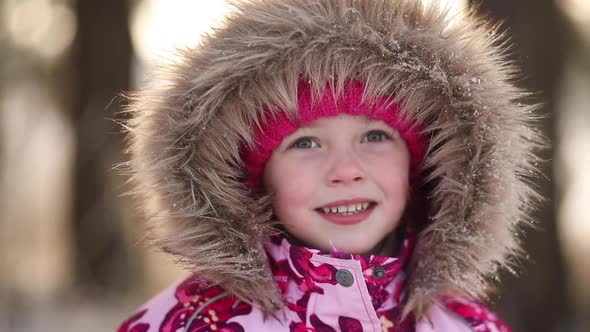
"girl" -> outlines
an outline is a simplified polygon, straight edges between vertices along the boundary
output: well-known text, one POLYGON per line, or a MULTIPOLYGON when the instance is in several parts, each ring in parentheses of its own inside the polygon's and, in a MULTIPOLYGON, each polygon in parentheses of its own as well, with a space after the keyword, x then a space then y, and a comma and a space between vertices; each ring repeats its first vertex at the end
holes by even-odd
POLYGON ((509 331, 508 327, 478 301, 488 293, 489 282, 519 249, 515 233, 523 222, 533 194, 525 177, 532 172, 539 136, 530 125, 533 107, 519 103, 524 93, 510 83, 516 72, 506 59, 500 36, 489 25, 472 15, 453 22, 434 6, 425 8, 416 0, 251 0, 238 2, 224 25, 162 74, 160 84, 135 94, 130 105, 130 164, 155 245, 178 258, 194 274, 156 296, 122 324, 118 331, 509 331))

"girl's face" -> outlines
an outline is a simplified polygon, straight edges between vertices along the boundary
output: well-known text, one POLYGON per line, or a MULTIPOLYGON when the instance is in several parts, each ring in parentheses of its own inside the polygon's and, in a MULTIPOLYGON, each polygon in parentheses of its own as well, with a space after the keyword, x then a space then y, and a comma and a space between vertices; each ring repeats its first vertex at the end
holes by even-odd
POLYGON ((272 204, 274 212, 287 231, 305 244, 329 252, 333 246, 338 250, 353 253, 369 253, 399 225, 409 196, 409 174, 410 156, 405 142, 399 135, 397 130, 378 120, 371 120, 364 116, 341 115, 337 117, 321 118, 287 136, 273 152, 266 166, 264 174, 264 187, 274 195, 272 204))

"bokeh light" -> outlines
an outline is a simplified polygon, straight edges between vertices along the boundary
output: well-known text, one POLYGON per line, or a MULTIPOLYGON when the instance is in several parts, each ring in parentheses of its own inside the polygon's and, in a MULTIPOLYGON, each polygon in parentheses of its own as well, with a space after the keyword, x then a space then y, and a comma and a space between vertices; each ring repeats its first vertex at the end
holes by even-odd
POLYGON ((149 64, 154 64, 173 55, 176 48, 196 45, 200 41, 202 34, 209 31, 221 21, 224 15, 229 8, 228 4, 222 0, 195 1, 191 0, 144 0, 139 2, 132 12, 131 23, 132 41, 137 54, 142 62, 149 64))
POLYGON ((11 42, 18 47, 30 50, 44 59, 51 60, 55 59, 61 54, 71 45, 75 35, 76 29, 76 22, 74 13, 64 2, 45 0, 5 0, 3 3, 3 16, 1 22, 4 22, 4 27, 11 42))
POLYGON ((590 25, 590 0, 558 0, 558 4, 562 11, 563 11, 576 22, 581 24, 590 25))

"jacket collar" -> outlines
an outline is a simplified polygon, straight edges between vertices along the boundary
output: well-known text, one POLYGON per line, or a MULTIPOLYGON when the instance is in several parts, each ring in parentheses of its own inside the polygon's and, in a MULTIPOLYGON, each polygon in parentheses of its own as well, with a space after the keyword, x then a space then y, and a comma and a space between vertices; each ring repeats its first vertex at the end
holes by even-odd
POLYGON ((322 283, 338 283, 337 276, 338 266, 350 266, 353 260, 360 263, 364 280, 375 310, 389 310, 405 300, 404 284, 406 276, 404 269, 410 257, 415 240, 411 232, 407 231, 401 243, 401 247, 397 256, 393 257, 376 255, 367 255, 351 254, 335 250, 331 252, 323 252, 319 250, 293 244, 287 236, 280 234, 272 235, 264 242, 264 246, 273 276, 282 293, 285 300, 311 294, 315 292, 321 293, 321 287, 317 286, 322 283))

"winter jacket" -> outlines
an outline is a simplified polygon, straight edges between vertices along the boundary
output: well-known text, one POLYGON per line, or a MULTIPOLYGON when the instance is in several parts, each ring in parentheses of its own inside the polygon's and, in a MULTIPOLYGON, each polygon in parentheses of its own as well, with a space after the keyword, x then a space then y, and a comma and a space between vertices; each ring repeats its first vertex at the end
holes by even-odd
POLYGON ((224 24, 193 49, 185 50, 179 60, 163 68, 155 83, 131 96, 129 130, 130 171, 137 186, 135 192, 149 222, 148 227, 154 245, 175 256, 193 275, 154 298, 121 326, 120 331, 174 331, 189 324, 189 331, 377 331, 505 331, 509 329, 475 299, 485 299, 490 282, 520 249, 516 232, 526 221, 534 194, 529 179, 537 160, 533 152, 542 140, 531 124, 534 108, 521 100, 528 95, 511 83, 518 73, 506 58, 505 41, 496 26, 472 14, 453 20, 435 6, 425 7, 413 0, 251 0, 238 2, 224 24), (421 124, 429 140, 421 181, 423 219, 407 242, 412 244, 398 257, 365 256, 328 253, 289 244, 288 238, 275 239, 275 227, 270 221, 269 196, 255 195, 244 182, 243 147, 254 145, 254 129, 260 119, 280 110, 296 113, 298 81, 307 80, 312 87, 334 86, 336 90, 348 80, 363 81, 368 96, 383 96, 397 101, 409 118, 421 124))
POLYGON ((365 331, 426 332, 439 331, 463 331, 510 332, 509 328, 483 305, 471 299, 447 296, 439 298, 439 302, 431 308, 428 319, 416 321, 412 315, 402 319, 402 305, 406 298, 405 287, 406 274, 403 269, 408 259, 411 247, 410 240, 404 241, 402 254, 398 257, 389 257, 370 255, 330 254, 290 244, 286 237, 276 236, 265 242, 265 249, 274 278, 274 282, 278 285, 285 303, 284 308, 269 317, 259 308, 237 298, 218 286, 214 286, 198 276, 192 276, 174 285, 147 303, 119 327, 119 332, 175 331, 213 331, 234 332, 253 331, 268 332, 290 331, 294 332, 365 331))

